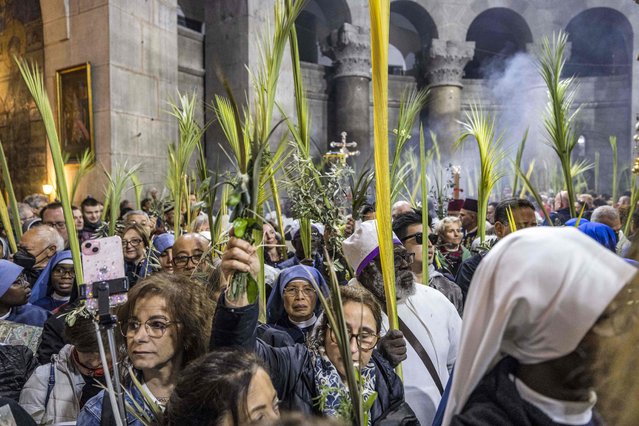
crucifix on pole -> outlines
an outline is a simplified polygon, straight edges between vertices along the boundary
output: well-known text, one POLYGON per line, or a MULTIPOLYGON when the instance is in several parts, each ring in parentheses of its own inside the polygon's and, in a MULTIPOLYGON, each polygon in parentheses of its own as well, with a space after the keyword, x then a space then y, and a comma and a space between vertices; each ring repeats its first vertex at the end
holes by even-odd
POLYGON ((338 159, 344 164, 348 158, 352 156, 356 156, 360 154, 359 150, 352 151, 348 148, 357 148, 357 142, 353 141, 347 143, 347 132, 343 131, 341 134, 341 142, 336 142, 334 141, 330 142, 330 148, 338 148, 337 151, 331 150, 324 156, 329 159, 334 158, 338 159))

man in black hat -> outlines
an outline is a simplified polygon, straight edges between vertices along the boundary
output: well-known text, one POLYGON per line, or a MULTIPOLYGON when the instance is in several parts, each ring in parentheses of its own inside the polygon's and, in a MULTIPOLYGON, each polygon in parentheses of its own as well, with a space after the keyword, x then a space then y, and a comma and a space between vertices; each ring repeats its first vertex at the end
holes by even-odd
POLYGON ((462 244, 470 251, 472 243, 477 236, 477 218, 478 204, 476 199, 466 198, 460 212, 460 218, 464 234, 462 241, 462 244))

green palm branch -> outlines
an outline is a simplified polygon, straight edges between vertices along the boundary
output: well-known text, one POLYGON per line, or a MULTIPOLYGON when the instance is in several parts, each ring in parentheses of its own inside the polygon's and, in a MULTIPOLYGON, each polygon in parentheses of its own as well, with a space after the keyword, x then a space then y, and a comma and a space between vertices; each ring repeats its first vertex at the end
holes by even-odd
POLYGON ((464 131, 460 138, 455 142, 455 146, 458 150, 469 137, 473 137, 478 147, 480 164, 480 174, 478 182, 478 234, 482 244, 485 239, 485 233, 486 211, 490 195, 497 182, 506 174, 500 167, 501 162, 506 158, 506 152, 503 148, 502 134, 496 137, 495 130, 495 118, 490 116, 486 113, 476 104, 472 104, 469 112, 466 113, 466 121, 461 123, 464 131))
POLYGON ((82 153, 78 166, 78 169, 73 179, 71 187, 71 194, 70 199, 71 201, 75 200, 75 197, 79 184, 86 175, 93 169, 95 162, 95 155, 89 148, 82 153))
POLYGON ((0 167, 2 167, 2 180, 6 191, 8 195, 9 204, 11 211, 11 219, 12 229, 18 240, 20 240, 22 236, 22 229, 21 222, 14 190, 13 187, 2 143, 0 142, 0 167))
MULTIPOLYGON (((523 154, 528 136, 529 130, 528 127, 525 132, 519 145, 514 166, 516 168, 521 166, 521 162, 523 157, 523 154)), ((512 191, 512 197, 516 196, 518 185, 518 179, 519 177, 515 170, 513 178, 512 191)))
POLYGON ((562 79, 562 74, 565 63, 565 51, 568 40, 568 35, 562 31, 550 40, 545 37, 542 41, 542 46, 539 58, 539 71, 547 87, 549 99, 544 119, 544 126, 546 130, 549 144, 559 158, 566 189, 568 193, 570 213, 573 218, 576 214, 574 205, 575 199, 575 194, 571 172, 571 154, 576 144, 576 140, 573 122, 575 115, 579 112, 579 108, 571 113, 572 106, 576 91, 576 81, 573 77, 562 79))
POLYGON ((612 173, 612 198, 615 203, 618 199, 618 149, 617 140, 616 136, 609 136, 609 142, 612 152, 613 156, 612 173))
MULTIPOLYGON (((56 176, 56 186, 58 189, 63 210, 66 226, 68 230, 76 229, 75 227, 64 170, 64 163, 57 132, 55 125, 55 120, 46 90, 43 76, 39 69, 37 64, 29 62, 25 59, 14 57, 23 79, 42 117, 53 162, 56 176)), ((79 285, 84 283, 80 254, 80 248, 77 233, 73 232, 68 232, 68 240, 74 265, 76 281, 79 285)))
POLYGON ((391 206, 398 198, 404 181, 410 171, 401 165, 402 153, 406 144, 411 137, 412 129, 416 119, 427 102, 428 94, 428 89, 421 89, 417 90, 412 88, 403 92, 400 99, 400 103, 397 128, 392 131, 396 136, 390 175, 391 191, 391 206))
POLYGON ((140 168, 142 164, 139 163, 129 168, 127 160, 123 165, 116 164, 115 169, 111 174, 103 167, 103 171, 107 178, 107 198, 105 201, 105 210, 109 207, 110 218, 108 224, 108 235, 112 236, 116 234, 116 228, 120 202, 127 183, 131 178, 140 168))

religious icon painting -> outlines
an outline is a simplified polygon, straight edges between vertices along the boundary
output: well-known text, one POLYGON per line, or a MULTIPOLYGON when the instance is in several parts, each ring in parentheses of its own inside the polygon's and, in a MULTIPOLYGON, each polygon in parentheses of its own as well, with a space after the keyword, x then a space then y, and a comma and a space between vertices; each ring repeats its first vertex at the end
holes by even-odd
POLYGON ((69 163, 78 163, 85 150, 94 150, 93 117, 91 75, 91 66, 89 62, 83 64, 56 71, 56 81, 58 125, 62 153, 69 163))

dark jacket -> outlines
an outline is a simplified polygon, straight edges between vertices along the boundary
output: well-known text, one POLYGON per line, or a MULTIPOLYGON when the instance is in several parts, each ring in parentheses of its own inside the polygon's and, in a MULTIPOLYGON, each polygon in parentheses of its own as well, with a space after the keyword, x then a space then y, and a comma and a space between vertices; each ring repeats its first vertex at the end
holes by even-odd
POLYGON ((34 357, 32 352, 28 347, 21 345, 0 345, 0 396, 10 398, 18 402, 21 390, 33 371, 38 365, 37 361, 34 357))
POLYGON ((24 426, 36 426, 35 422, 27 412, 15 401, 11 399, 3 397, 0 397, 0 410, 1 408, 4 412, 5 406, 9 407, 11 413, 12 419, 7 419, 2 418, 8 422, 5 424, 11 424, 11 420, 13 420, 15 425, 24 426))
POLYGON ((472 279, 477 268, 486 253, 484 252, 475 255, 468 259, 462 262, 462 263, 455 278, 455 282, 460 288, 462 292, 464 302, 465 304, 466 299, 472 279))
MULTIPOLYGON (((309 414, 322 415, 314 403, 320 397, 315 385, 315 373, 313 369, 312 353, 306 346, 298 344, 287 347, 275 348, 256 338, 255 332, 258 315, 258 306, 254 304, 241 308, 229 308, 224 306, 224 296, 222 296, 215 313, 214 324, 210 347, 214 349, 225 347, 240 347, 250 350, 254 350, 267 366, 271 374, 271 379, 285 410, 294 410, 309 414)), ((371 410, 371 419, 373 423, 382 419, 387 414, 403 406, 404 396, 403 386, 399 378, 385 359, 374 350, 372 359, 376 368, 376 388, 378 395, 371 410)))
MULTIPOLYGON (((518 361, 511 357, 506 357, 495 366, 479 383, 469 398, 460 414, 453 417, 450 425, 477 426, 555 426, 559 425, 537 408, 521 398, 516 388, 515 382, 508 377, 517 370, 518 361)), ((601 424, 593 414, 593 420, 588 424, 594 426, 601 424)))

